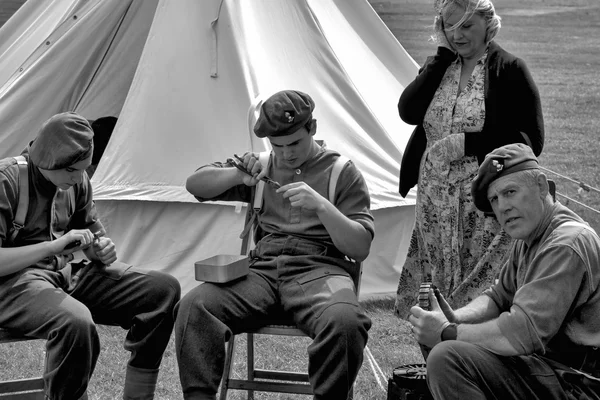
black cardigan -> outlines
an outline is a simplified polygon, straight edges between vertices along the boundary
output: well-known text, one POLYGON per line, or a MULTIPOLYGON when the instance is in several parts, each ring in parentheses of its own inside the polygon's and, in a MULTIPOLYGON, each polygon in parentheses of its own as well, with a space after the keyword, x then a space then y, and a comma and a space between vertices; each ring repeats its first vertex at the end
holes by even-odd
MULTIPOLYGON (((465 155, 476 156, 480 164, 488 153, 497 148, 510 143, 524 143, 530 145, 537 157, 541 153, 544 143, 544 126, 539 92, 524 61, 502 49, 499 45, 492 41, 489 45, 484 88, 485 104, 485 119, 482 131, 465 133, 465 155)), ((415 79, 406 87, 401 95, 398 105, 399 114, 404 122, 416 126, 409 140, 401 161, 399 191, 404 198, 411 188, 417 184, 418 180, 420 162, 426 147, 427 139, 422 124, 427 109, 447 69, 458 55, 446 47, 438 47, 437 55, 428 58, 415 79)))

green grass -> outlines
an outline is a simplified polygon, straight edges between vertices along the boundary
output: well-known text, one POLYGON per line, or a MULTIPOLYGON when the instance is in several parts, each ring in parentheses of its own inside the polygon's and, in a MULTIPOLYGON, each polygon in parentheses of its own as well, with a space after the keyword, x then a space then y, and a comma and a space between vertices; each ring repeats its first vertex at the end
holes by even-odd
MULTIPOLYGON (((393 299, 384 299, 364 302, 364 306, 373 323, 370 333, 368 346, 375 359, 378 366, 384 374, 389 375, 394 367, 404 364, 422 362, 422 357, 416 342, 411 336, 408 323, 395 317, 393 313, 393 299)), ((124 381, 124 373, 128 354, 122 347, 125 331, 117 327, 107 326, 98 326, 102 348, 97 365, 88 390, 90 400, 112 400, 120 398, 124 381)), ((306 348, 310 342, 308 338, 288 338, 260 336, 256 339, 257 366, 279 369, 306 371, 307 365, 306 348)), ((31 341, 0 345, 0 380, 40 376, 43 370, 44 350, 44 341, 31 341)), ((164 355, 160 372, 156 398, 160 400, 174 400, 182 398, 174 349, 174 343, 172 339, 164 355)), ((380 374, 380 384, 376 380, 375 375, 366 357, 355 386, 355 400, 386 400, 387 381, 380 374)), ((234 374, 238 377, 245 377, 245 338, 243 334, 238 341, 234 374)), ((256 393, 256 399, 306 399, 307 396, 270 393, 256 393)), ((231 391, 229 399, 245 399, 245 392, 231 391)))
MULTIPOLYGON (((496 0, 497 11, 503 18, 503 27, 497 40, 504 48, 523 58, 528 64, 540 90, 546 127, 546 146, 540 159, 544 167, 596 188, 600 187, 599 160, 600 118, 597 113, 600 107, 600 48, 594 42, 600 34, 600 4, 595 0, 496 0)), ((395 366, 422 361, 421 354, 408 328, 408 323, 393 316, 393 302, 389 300, 376 300, 363 303, 373 322, 368 346, 381 370, 389 376, 395 366)), ((419 65, 435 50, 434 45, 428 42, 432 0, 370 1, 386 24, 419 65)), ((124 370, 128 355, 121 347, 125 333, 118 328, 101 326, 100 333, 103 348, 89 389, 90 399, 104 399, 111 400, 120 398, 124 377, 124 370)), ((43 367, 43 341, 0 345, 0 379, 12 379, 20 377, 40 375, 43 367)), ((307 339, 259 339, 259 354, 268 354, 270 367, 305 368, 307 339)), ((163 360, 156 398, 162 400, 182 399, 176 362, 171 342, 163 360)), ((385 382, 379 385, 366 357, 356 384, 356 400, 386 400, 385 382)), ((599 210, 600 206, 600 195, 592 191, 578 193, 578 186, 551 175, 557 182, 559 192, 599 210)), ((561 201, 583 216, 600 232, 600 216, 560 197, 561 201)), ((257 394, 257 399, 305 399, 308 397, 272 394, 257 394)), ((237 356, 236 374, 242 376, 244 372, 243 352, 237 356)), ((230 398, 242 399, 241 392, 234 391, 230 398)), ((258 362, 265 362, 265 357, 261 356, 258 362)))
MULTIPOLYGON (((548 173, 549 177, 557 182, 557 192, 596 210, 591 211, 560 195, 558 199, 586 219, 596 231, 600 233, 600 192, 581 190, 579 185, 561 177, 567 177, 596 189, 600 188, 600 116, 600 47, 596 44, 600 33, 600 4, 595 0, 495 0, 496 12, 502 17, 502 27, 496 40, 502 47, 525 60, 539 88, 545 122, 546 142, 540 161, 543 167, 559 175, 548 173)), ((430 27, 433 21, 432 0, 402 0, 382 1, 372 0, 371 4, 398 40, 420 66, 425 61, 426 57, 435 53, 435 45, 428 40, 431 33, 430 27)))

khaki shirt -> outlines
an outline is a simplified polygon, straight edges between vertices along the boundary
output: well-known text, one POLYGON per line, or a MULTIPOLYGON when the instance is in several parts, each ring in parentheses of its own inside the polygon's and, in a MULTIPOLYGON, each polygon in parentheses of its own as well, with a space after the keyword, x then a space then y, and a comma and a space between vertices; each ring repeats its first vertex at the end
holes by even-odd
MULTIPOLYGON (((106 232, 98 217, 92 197, 92 186, 86 173, 81 184, 77 184, 68 190, 60 190, 45 178, 36 166, 29 161, 28 165, 29 187, 29 205, 24 227, 19 233, 14 243, 9 243, 9 236, 17 208, 19 191, 18 179, 19 169, 13 157, 0 160, 0 247, 18 247, 53 240, 72 229, 88 229, 102 237, 106 232)), ((72 257, 55 256, 40 261, 34 266, 46 269, 55 269, 63 267, 72 257)), ((27 159, 29 155, 23 154, 27 159)))
POLYGON ((501 332, 521 354, 540 353, 552 357, 553 352, 561 359, 568 358, 571 354, 562 354, 589 347, 600 347, 600 258, 600 240, 591 228, 573 212, 557 202, 549 211, 538 229, 537 238, 528 246, 521 240, 516 241, 507 263, 500 272, 498 283, 484 293, 494 300, 502 312, 498 320, 501 332))

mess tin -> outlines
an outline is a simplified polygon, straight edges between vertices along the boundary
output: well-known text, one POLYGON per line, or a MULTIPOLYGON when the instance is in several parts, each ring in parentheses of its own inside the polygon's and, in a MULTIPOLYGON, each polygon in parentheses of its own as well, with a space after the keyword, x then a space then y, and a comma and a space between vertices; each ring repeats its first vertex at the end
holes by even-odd
POLYGON ((249 271, 249 261, 247 256, 241 255, 218 255, 199 261, 195 262, 195 279, 198 281, 218 283, 224 283, 246 276, 249 271))

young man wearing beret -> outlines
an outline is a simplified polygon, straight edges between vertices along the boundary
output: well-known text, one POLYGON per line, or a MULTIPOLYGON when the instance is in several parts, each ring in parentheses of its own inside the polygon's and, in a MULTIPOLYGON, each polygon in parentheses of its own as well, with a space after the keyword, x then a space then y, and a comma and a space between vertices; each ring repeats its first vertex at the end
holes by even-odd
POLYGON ((510 144, 497 149, 486 156, 471 187, 476 207, 485 212, 493 212, 507 233, 516 240, 496 283, 468 305, 453 311, 439 293, 430 290, 431 312, 413 306, 410 318, 417 341, 433 348, 427 359, 427 378, 429 387, 435 399, 600 399, 600 268, 600 240, 595 232, 577 215, 553 199, 546 176, 540 170, 536 157, 528 146, 521 144, 510 144))
POLYGON ((15 158, 0 159, 0 327, 29 336, 47 340, 44 379, 45 398, 49 400, 88 399, 86 390, 101 348, 95 323, 118 325, 129 331, 123 346, 132 353, 126 369, 124 399, 152 399, 162 357, 173 328, 173 309, 180 296, 179 282, 169 275, 155 271, 141 271, 117 261, 115 245, 106 235, 93 201, 92 187, 85 171, 91 162, 93 151, 93 131, 87 120, 75 113, 67 112, 53 116, 45 122, 37 136, 21 155, 28 165, 23 171, 15 158), (25 195, 26 218, 22 227, 12 225, 25 195), (88 260, 74 261, 74 253, 80 249, 88 260), (25 177, 28 183, 28 193, 24 193, 20 184, 25 177))
POLYGON ((186 295, 178 305, 175 330, 176 350, 184 399, 214 399, 223 373, 225 356, 224 343, 232 335, 263 325, 281 310, 290 313, 299 327, 314 340, 308 349, 309 361, 309 375, 315 399, 346 399, 361 365, 371 322, 358 303, 351 275, 357 273, 356 264, 346 258, 362 261, 367 257, 374 233, 374 223, 370 210, 370 197, 363 177, 350 161, 343 169, 338 182, 334 204, 329 201, 327 192, 329 172, 340 154, 321 146, 314 140, 316 121, 312 116, 314 103, 310 96, 299 91, 287 90, 274 94, 263 103, 253 132, 259 137, 267 137, 272 146, 269 167, 263 168, 256 153, 244 154, 244 165, 253 175, 248 175, 227 163, 215 163, 201 167, 188 178, 186 188, 200 201, 217 200, 250 202, 259 179, 267 175, 282 186, 265 185, 264 203, 257 217, 258 229, 257 244, 251 253, 251 267, 248 277, 225 284, 202 283, 186 295))

